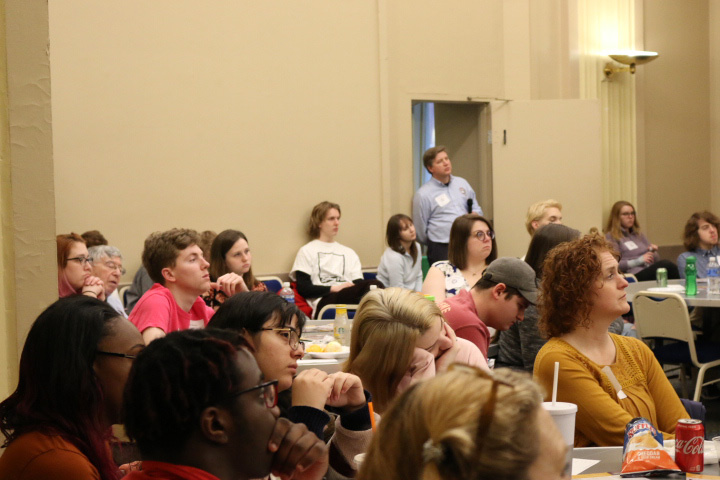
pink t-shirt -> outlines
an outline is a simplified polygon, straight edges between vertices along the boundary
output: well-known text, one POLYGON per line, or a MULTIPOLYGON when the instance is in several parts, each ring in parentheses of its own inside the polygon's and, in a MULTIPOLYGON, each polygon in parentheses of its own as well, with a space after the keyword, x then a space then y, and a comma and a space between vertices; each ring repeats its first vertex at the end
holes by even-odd
POLYGON ((166 334, 179 330, 204 328, 214 313, 214 310, 206 305, 200 296, 196 299, 189 312, 183 311, 176 302, 170 290, 160 284, 156 283, 140 299, 130 314, 129 319, 138 329, 141 333, 148 328, 155 327, 162 329, 166 334))
POLYGON ((457 337, 466 339, 476 345, 481 351, 486 359, 490 341, 490 334, 488 328, 479 318, 473 298, 470 292, 462 289, 457 295, 447 299, 438 305, 446 321, 453 329, 457 337))

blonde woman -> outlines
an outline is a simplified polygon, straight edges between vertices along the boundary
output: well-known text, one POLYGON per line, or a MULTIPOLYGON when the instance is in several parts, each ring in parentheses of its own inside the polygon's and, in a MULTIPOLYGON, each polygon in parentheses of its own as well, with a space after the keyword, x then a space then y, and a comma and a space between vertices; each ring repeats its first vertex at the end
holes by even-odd
POLYGON ((384 417, 376 434, 357 478, 361 480, 388 478, 411 480, 420 479, 476 480, 481 479, 506 480, 558 480, 562 478, 566 462, 567 446, 549 414, 541 407, 542 395, 540 389, 527 374, 499 368, 492 377, 483 370, 453 365, 449 372, 411 387, 398 398, 384 417))
POLYGON ((381 414, 394 397, 417 381, 433 377, 436 373, 445 371, 451 363, 457 362, 488 369, 484 356, 476 346, 467 340, 456 337, 453 331, 445 322, 437 305, 417 293, 401 288, 388 288, 368 293, 361 302, 353 324, 350 354, 344 370, 360 377, 364 386, 372 393, 375 410, 381 414))

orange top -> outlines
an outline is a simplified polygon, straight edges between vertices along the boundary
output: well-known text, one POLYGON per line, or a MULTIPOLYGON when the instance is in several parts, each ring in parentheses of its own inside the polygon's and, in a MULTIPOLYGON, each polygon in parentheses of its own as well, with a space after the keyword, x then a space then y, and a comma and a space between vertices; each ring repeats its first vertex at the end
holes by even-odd
POLYGON ((88 459, 77 447, 60 436, 38 432, 31 432, 22 435, 11 442, 0 457, 0 479, 29 480, 45 480, 51 478, 55 480, 100 480, 99 472, 88 459))

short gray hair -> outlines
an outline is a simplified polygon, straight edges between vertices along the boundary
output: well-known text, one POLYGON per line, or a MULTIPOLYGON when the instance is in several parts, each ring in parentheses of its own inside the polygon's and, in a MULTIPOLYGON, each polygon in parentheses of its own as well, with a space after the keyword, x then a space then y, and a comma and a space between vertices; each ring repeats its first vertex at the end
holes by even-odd
POLYGON ((90 259, 94 262, 98 261, 104 257, 112 258, 115 257, 123 258, 121 253, 119 249, 113 246, 103 245, 99 245, 88 248, 88 252, 90 259))

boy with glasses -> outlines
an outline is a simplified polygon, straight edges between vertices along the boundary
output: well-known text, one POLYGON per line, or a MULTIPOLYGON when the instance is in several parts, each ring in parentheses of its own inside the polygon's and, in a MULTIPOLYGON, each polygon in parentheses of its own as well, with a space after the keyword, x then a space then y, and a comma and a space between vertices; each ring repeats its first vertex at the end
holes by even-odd
POLYGON ((134 471, 124 478, 131 480, 141 480, 158 478, 220 480, 262 478, 271 473, 302 480, 321 479, 327 470, 327 446, 304 426, 278 418, 277 399, 277 381, 265 379, 241 336, 231 331, 208 330, 175 332, 151 344, 139 355, 133 366, 125 393, 124 404, 124 423, 129 437, 136 441, 143 459, 141 471, 134 471))

